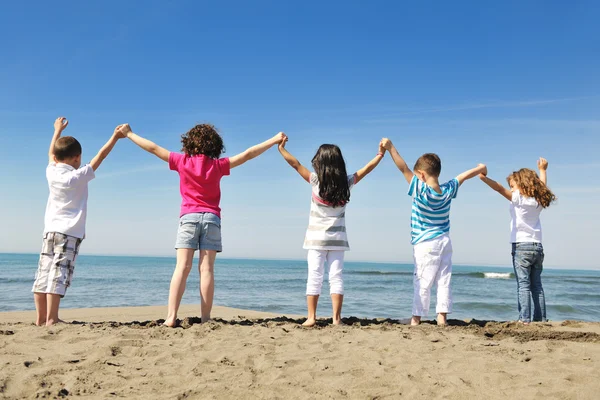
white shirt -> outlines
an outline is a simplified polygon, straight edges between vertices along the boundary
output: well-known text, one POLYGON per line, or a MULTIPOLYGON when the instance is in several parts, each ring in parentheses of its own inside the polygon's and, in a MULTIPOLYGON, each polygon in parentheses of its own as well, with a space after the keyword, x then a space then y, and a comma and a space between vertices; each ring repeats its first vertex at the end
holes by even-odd
MULTIPOLYGON (((335 207, 332 206, 319 197, 319 182, 318 177, 315 173, 311 173, 310 178, 310 183, 312 186, 312 195, 309 221, 309 225, 307 229, 303 248, 310 250, 332 250, 345 251, 350 250, 347 237, 345 223, 345 211, 346 205, 335 207)), ((348 175, 348 184, 350 190, 354 186, 356 179, 355 174, 348 175)))
POLYGON ((540 214, 543 209, 538 203, 536 199, 531 197, 525 197, 517 190, 512 192, 512 197, 510 205, 511 223, 511 243, 526 242, 542 243, 542 231, 540 219, 540 214))
POLYGON ((50 191, 45 216, 45 222, 44 233, 53 232, 57 232, 83 239, 85 235, 85 226, 87 210, 88 188, 88 182, 94 178, 95 174, 93 168, 88 164, 78 169, 76 169, 67 164, 54 162, 49 164, 46 170, 46 175, 50 191))

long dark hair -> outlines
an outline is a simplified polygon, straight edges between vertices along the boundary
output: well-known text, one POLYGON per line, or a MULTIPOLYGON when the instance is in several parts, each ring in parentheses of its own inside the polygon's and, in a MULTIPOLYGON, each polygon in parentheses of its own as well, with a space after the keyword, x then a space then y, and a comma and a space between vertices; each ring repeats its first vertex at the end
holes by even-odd
POLYGON ((331 144, 324 144, 320 146, 312 160, 312 164, 319 181, 319 197, 326 202, 335 207, 345 205, 350 199, 350 192, 345 162, 339 147, 331 144))

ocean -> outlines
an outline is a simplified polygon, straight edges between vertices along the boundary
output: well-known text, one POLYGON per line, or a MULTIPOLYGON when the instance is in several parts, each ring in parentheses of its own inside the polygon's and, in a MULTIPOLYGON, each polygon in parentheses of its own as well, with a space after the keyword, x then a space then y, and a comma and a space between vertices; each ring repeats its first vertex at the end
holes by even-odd
MULTIPOLYGON (((136 257, 79 255, 75 275, 66 297, 61 301, 61 308, 74 308, 167 305, 170 280, 175 264, 175 257, 136 257)), ((306 315, 305 288, 307 272, 306 262, 302 260, 250 260, 217 258, 215 269, 215 305, 270 312, 285 315, 306 315)), ((344 269, 345 294, 343 316, 404 319, 411 316, 413 266, 409 264, 346 262, 344 269)), ((453 270, 452 285, 454 304, 453 319, 514 320, 518 319, 515 280, 512 268, 454 265, 453 270)), ((547 313, 549 320, 572 320, 600 321, 600 271, 546 268, 542 277, 546 297, 547 313)), ((0 254, 0 311, 34 310, 31 288, 39 256, 35 254, 0 254)), ((199 274, 195 267, 189 277, 182 304, 199 304, 199 274)), ((317 315, 323 317, 332 316, 328 285, 325 281, 317 315)), ((436 316, 433 296, 429 318, 436 316)), ((166 316, 157 315, 156 320, 166 316)))

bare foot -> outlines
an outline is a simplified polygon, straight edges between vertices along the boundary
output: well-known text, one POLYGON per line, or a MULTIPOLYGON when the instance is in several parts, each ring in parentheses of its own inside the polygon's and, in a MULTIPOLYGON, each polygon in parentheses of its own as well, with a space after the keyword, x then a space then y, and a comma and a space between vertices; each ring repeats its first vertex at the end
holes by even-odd
POLYGON ((307 319, 302 325, 302 326, 307 327, 312 327, 316 325, 316 319, 314 318, 307 318, 307 319))
POLYGON ((342 325, 346 325, 342 322, 341 318, 337 320, 334 319, 332 322, 333 325, 341 326, 342 325))
POLYGON ((37 325, 35 326, 45 326, 46 324, 46 320, 37 320, 35 324, 37 325))
POLYGON ((176 318, 172 319, 169 319, 165 320, 165 322, 161 325, 172 328, 176 327, 177 323, 177 322, 176 318))
POLYGON ((201 323, 205 323, 206 322, 211 321, 211 317, 209 316, 207 317, 201 317, 201 323))
POLYGON ((419 316, 412 316, 410 324, 412 325, 410 326, 415 326, 419 325, 421 321, 421 317, 419 316))
POLYGON ((447 324, 447 320, 446 315, 438 315, 437 318, 437 325, 440 326, 446 326, 447 324))
POLYGON ((45 326, 51 326, 57 324, 64 323, 66 322, 60 319, 57 319, 56 321, 52 319, 50 319, 46 321, 45 326))

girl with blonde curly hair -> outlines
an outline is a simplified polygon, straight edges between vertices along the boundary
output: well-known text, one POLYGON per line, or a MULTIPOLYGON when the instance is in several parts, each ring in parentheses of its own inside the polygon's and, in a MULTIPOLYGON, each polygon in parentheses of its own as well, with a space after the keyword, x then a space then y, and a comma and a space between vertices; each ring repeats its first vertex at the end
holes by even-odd
POLYGON ((531 301, 533 298, 533 321, 547 321, 544 293, 541 278, 543 267, 544 253, 542 243, 542 230, 540 220, 540 212, 549 206, 557 198, 547 186, 547 170, 548 162, 542 157, 538 161, 539 175, 531 169, 523 168, 510 174, 507 179, 510 190, 484 175, 480 175, 481 180, 504 197, 510 201, 512 258, 517 284, 519 321, 525 324, 529 324, 531 320, 531 301))

